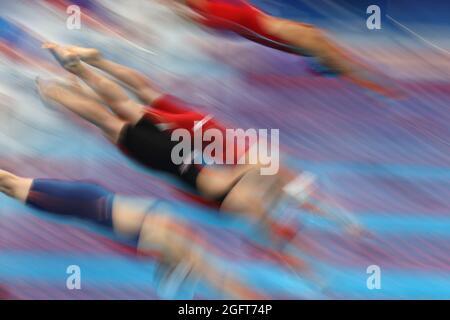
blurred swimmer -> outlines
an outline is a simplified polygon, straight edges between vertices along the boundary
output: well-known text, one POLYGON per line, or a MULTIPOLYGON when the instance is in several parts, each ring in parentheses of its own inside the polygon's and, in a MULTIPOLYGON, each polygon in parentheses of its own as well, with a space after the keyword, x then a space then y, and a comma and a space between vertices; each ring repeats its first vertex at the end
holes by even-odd
MULTIPOLYGON (((279 200, 288 198, 299 204, 302 209, 315 214, 319 214, 338 222, 353 233, 360 228, 355 219, 348 219, 349 215, 335 214, 336 210, 321 199, 313 196, 315 178, 306 172, 298 174, 283 166, 275 176, 261 176, 256 172, 261 164, 228 166, 224 168, 191 165, 189 171, 179 169, 171 163, 170 151, 174 143, 163 143, 169 139, 167 134, 178 128, 188 129, 193 137, 198 128, 194 122, 200 122, 205 130, 213 128, 225 132, 226 126, 209 115, 198 112, 185 102, 173 96, 162 93, 146 76, 137 71, 104 58, 97 49, 72 46, 62 47, 48 42, 45 46, 49 48, 60 61, 64 57, 63 65, 86 82, 94 90, 88 91, 77 84, 67 86, 55 82, 47 83, 39 81, 38 86, 43 97, 62 105, 101 128, 108 137, 129 155, 142 162, 147 166, 174 174, 186 182, 203 196, 219 205, 221 210, 244 213, 263 223, 275 237, 286 240, 293 239, 298 229, 294 226, 276 222, 270 215, 279 200), (131 141, 133 149, 129 149, 122 140, 116 140, 127 121, 141 128, 139 138, 146 141, 131 141), (105 72, 124 84, 136 94, 142 104, 136 102, 128 97, 121 87, 111 80, 96 73, 81 61, 105 72), (108 112, 101 103, 110 107, 117 117, 108 112), (112 138, 109 132, 116 132, 112 138)), ((233 144, 231 152, 234 157, 234 164, 240 158, 249 156, 247 150, 253 146, 248 144, 239 149, 233 144)), ((229 153, 224 140, 222 153, 224 157, 229 153)), ((201 147, 206 148, 206 142, 201 147)))
MULTIPOLYGON (((233 276, 222 270, 212 263, 214 254, 211 243, 205 244, 201 237, 196 233, 191 226, 180 218, 169 214, 170 205, 154 199, 150 200, 137 199, 115 194, 99 185, 87 182, 23 178, 6 171, 0 170, 0 191, 8 196, 18 200, 33 208, 64 217, 73 217, 89 221, 112 230, 120 239, 135 246, 139 255, 156 257, 161 266, 168 268, 168 273, 162 277, 181 277, 183 281, 189 276, 203 279, 220 291, 231 297, 241 299, 260 299, 266 297, 248 288, 233 276), (173 275, 170 271, 178 273, 173 275)), ((159 279, 163 291, 165 283, 166 279, 159 279)))
POLYGON ((44 46, 49 49, 63 67, 83 80, 95 93, 86 95, 75 86, 68 86, 52 81, 37 80, 39 92, 43 98, 61 105, 101 129, 104 135, 131 157, 147 167, 174 175, 187 185, 192 188, 203 198, 216 204, 222 211, 242 214, 251 220, 269 230, 269 234, 279 238, 288 238, 295 235, 295 229, 278 223, 270 216, 270 212, 280 199, 283 192, 283 180, 280 174, 261 176, 258 165, 246 164, 231 166, 206 166, 189 163, 175 164, 172 160, 172 151, 177 143, 171 140, 171 135, 166 131, 167 125, 194 130, 194 121, 201 120, 204 126, 221 128, 220 124, 209 118, 205 120, 205 115, 188 109, 178 100, 157 90, 148 79, 136 71, 102 58, 97 50, 74 47, 64 47, 48 43, 44 46), (94 70, 86 64, 99 68, 129 86, 149 108, 129 98, 123 88, 102 74, 94 70))
POLYGON ((391 96, 397 94, 390 88, 371 78, 383 78, 379 73, 353 58, 351 54, 339 46, 325 35, 324 31, 312 25, 271 16, 257 8, 247 0, 169 0, 169 4, 177 14, 201 25, 215 29, 231 31, 260 44, 286 52, 307 57, 316 57, 319 63, 328 70, 360 86, 384 95, 391 96))

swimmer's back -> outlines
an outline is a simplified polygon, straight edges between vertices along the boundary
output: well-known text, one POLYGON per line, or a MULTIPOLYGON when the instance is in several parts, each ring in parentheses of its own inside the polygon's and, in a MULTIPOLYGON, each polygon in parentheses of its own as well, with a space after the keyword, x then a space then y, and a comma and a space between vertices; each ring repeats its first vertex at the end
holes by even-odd
POLYGON ((207 27, 219 30, 231 31, 244 37, 250 40, 269 47, 286 52, 296 54, 297 50, 281 39, 267 32, 263 25, 263 19, 269 19, 270 16, 247 1, 243 0, 186 0, 186 4, 193 10, 202 16, 203 18, 200 22, 207 27))

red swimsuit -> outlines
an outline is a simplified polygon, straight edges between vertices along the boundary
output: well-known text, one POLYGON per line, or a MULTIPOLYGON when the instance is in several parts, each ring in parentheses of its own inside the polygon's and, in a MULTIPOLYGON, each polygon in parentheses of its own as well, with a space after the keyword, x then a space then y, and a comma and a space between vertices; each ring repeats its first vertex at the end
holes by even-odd
MULTIPOLYGON (((220 155, 224 163, 226 163, 227 157, 227 151, 226 126, 216 120, 210 115, 194 111, 194 107, 188 106, 188 104, 181 100, 171 95, 163 95, 155 100, 152 105, 147 108, 146 116, 150 121, 158 126, 161 131, 166 131, 171 132, 176 129, 182 128, 188 130, 191 136, 194 137, 194 132, 198 130, 200 126, 203 133, 209 129, 217 129, 222 133, 223 141, 222 140, 223 149, 220 155), (198 124, 195 126, 195 121, 198 124)), ((238 145, 230 143, 228 147, 232 146, 234 147, 232 160, 235 165, 241 156, 247 151, 252 144, 252 141, 245 141, 244 147, 238 149, 238 145)), ((211 142, 207 141, 202 143, 202 150, 204 150, 211 142)))
POLYGON ((296 53, 295 48, 288 44, 283 40, 275 36, 270 34, 262 27, 261 20, 266 14, 252 5, 248 2, 244 0, 206 0, 200 5, 196 5, 193 0, 187 0, 186 2, 189 7, 203 17, 201 23, 211 28, 231 31, 260 44, 283 51, 291 53, 296 53))

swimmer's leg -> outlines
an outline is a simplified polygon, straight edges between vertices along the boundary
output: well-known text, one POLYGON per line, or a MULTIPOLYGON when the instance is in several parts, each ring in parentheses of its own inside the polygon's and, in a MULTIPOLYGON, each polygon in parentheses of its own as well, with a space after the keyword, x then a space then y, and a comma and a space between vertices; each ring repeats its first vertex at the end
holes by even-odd
POLYGON ((34 179, 28 194, 26 201, 26 205, 40 210, 58 215, 69 217, 74 217, 90 221, 112 228, 113 224, 112 219, 112 210, 114 195, 112 192, 96 184, 78 181, 68 181, 49 179, 34 179))
POLYGON ((36 82, 41 96, 46 99, 61 105, 101 129, 104 134, 112 143, 116 144, 119 140, 120 134, 125 122, 113 115, 102 105, 96 101, 74 92, 65 86, 52 81, 44 81, 38 79, 36 82))
POLYGON ((77 181, 69 181, 50 179, 35 179, 18 177, 6 171, 0 170, 0 191, 11 197, 16 199, 35 209, 63 217, 73 217, 93 222, 100 225, 113 229, 118 235, 128 238, 137 239, 146 213, 146 207, 140 206, 134 202, 122 197, 116 195, 102 186, 93 183, 77 181))
POLYGON ((147 200, 144 206, 124 197, 118 196, 101 186, 90 182, 57 180, 53 179, 33 179, 20 177, 6 171, 0 170, 0 191, 13 198, 33 208, 60 216, 71 217, 75 217, 101 225, 112 228, 116 232, 122 236, 133 238, 137 238, 140 231, 140 226, 144 218, 148 202, 147 200))
POLYGON ((16 199, 21 202, 25 202, 28 196, 29 191, 33 180, 28 178, 19 177, 9 172, 0 169, 0 191, 10 197, 16 199))
POLYGON ((214 167, 211 168, 207 167, 202 169, 199 174, 196 181, 198 188, 202 194, 211 199, 221 199, 221 210, 245 216, 254 222, 259 223, 266 224, 271 206, 272 204, 282 198, 277 186, 278 180, 278 176, 264 176, 260 175, 259 169, 252 166, 239 165, 221 169, 214 167))
POLYGON ((203 167, 201 171, 200 171, 196 180, 196 184, 200 192, 205 196, 211 199, 215 199, 219 198, 229 191, 233 186, 233 184, 238 183, 241 178, 249 171, 252 169, 252 166, 241 165, 240 166, 226 167, 222 168, 216 167, 203 167))
POLYGON ((74 46, 70 46, 68 49, 79 56, 81 60, 92 66, 93 66, 109 74, 129 87, 144 104, 149 105, 153 103, 162 93, 148 77, 136 70, 106 59, 105 59, 97 49, 93 48, 83 48, 74 46))
POLYGON ((68 181, 48 179, 35 179, 19 177, 0 169, 0 191, 11 197, 16 199, 33 208, 58 215, 65 216, 70 216, 92 221, 107 226, 112 226, 112 206, 114 194, 102 187, 92 183, 68 181))
POLYGON ((53 44, 45 44, 44 46, 52 53, 57 61, 68 71, 74 74, 80 78, 101 97, 108 106, 118 117, 127 122, 135 124, 141 119, 145 111, 143 106, 130 99, 123 88, 110 79, 94 71, 87 65, 81 62, 79 56, 66 48, 53 44))
POLYGON ((68 76, 68 82, 66 83, 61 83, 67 86, 70 90, 85 97, 96 101, 101 104, 105 104, 102 98, 93 90, 89 87, 80 83, 81 80, 76 76, 72 74, 71 73, 69 78, 68 76))

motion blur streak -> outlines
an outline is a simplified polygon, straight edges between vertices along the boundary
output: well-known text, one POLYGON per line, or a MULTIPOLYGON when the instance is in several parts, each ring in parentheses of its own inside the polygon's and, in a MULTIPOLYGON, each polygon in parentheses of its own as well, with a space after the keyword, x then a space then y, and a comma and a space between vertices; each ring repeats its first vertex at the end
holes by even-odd
MULTIPOLYGON (((0 168, 25 176, 94 180, 120 193, 184 201, 176 212, 197 224, 210 242, 222 249, 222 266, 232 270, 250 286, 274 298, 450 298, 450 108, 449 5, 447 1, 377 1, 381 8, 382 30, 367 30, 366 23, 368 1, 258 0, 253 2, 272 14, 319 25, 361 59, 388 75, 401 94, 399 99, 389 100, 364 91, 336 77, 320 77, 312 71, 310 60, 270 49, 230 35, 211 33, 186 23, 156 1, 133 1, 81 0, 72 2, 82 7, 81 30, 66 29, 66 8, 70 1, 0 1, 0 168), (62 75, 47 52, 39 48, 43 40, 100 48, 108 58, 142 71, 156 81, 165 90, 204 107, 204 111, 242 128, 278 128, 285 160, 294 168, 309 170, 318 176, 323 191, 331 199, 356 215, 373 235, 370 240, 353 238, 341 234, 318 219, 299 217, 302 223, 301 238, 310 249, 306 258, 326 284, 326 291, 317 283, 299 277, 264 257, 255 244, 246 241, 245 230, 198 205, 164 176, 154 174, 142 175, 134 165, 98 134, 96 130, 80 121, 71 121, 40 101, 33 82, 36 76, 62 75), (366 268, 378 264, 382 273, 382 290, 368 290, 366 268)), ((63 221, 35 212, 0 194, 0 298, 38 299, 165 299, 156 290, 153 261, 134 260, 131 248, 114 242, 100 230, 71 221, 63 221), (65 286, 66 267, 73 264, 82 267, 82 290, 68 290, 65 286)), ((189 283, 172 298, 221 298, 220 294, 201 282, 189 283)), ((292 245, 287 251, 299 255, 307 255, 292 245)))

